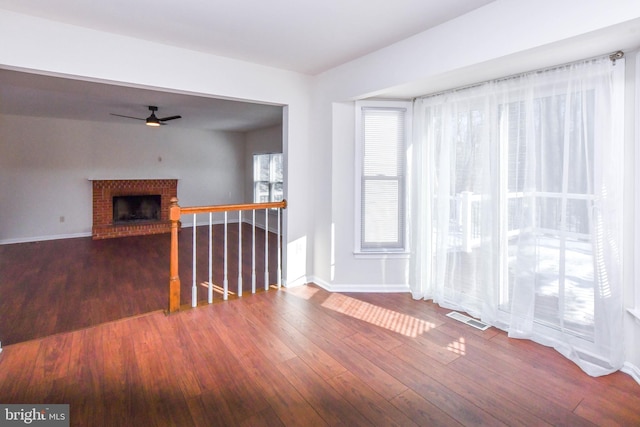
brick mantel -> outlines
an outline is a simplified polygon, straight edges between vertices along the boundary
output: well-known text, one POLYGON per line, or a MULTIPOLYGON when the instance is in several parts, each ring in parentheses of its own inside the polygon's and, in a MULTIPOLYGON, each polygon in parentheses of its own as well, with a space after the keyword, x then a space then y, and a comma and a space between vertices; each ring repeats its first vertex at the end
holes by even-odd
POLYGON ((92 235, 93 239, 99 239, 139 235, 145 235, 170 232, 169 209, 171 197, 177 197, 177 179, 118 179, 116 180, 92 180, 93 194, 93 220, 92 235), (113 196, 130 196, 132 195, 161 195, 160 220, 141 223, 115 225, 113 218, 113 196))

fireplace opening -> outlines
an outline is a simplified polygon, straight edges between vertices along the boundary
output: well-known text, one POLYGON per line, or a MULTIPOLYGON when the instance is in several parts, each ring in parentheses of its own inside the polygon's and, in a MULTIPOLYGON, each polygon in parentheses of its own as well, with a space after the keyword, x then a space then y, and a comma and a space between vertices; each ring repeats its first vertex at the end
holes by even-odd
POLYGON ((127 196, 113 196, 113 223, 118 224, 149 221, 160 221, 161 195, 129 195, 127 196))

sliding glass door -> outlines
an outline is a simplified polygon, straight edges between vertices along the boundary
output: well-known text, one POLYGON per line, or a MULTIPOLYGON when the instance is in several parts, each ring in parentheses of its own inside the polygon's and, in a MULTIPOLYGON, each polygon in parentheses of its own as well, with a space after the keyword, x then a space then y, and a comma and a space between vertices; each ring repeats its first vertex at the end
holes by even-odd
MULTIPOLYGON (((594 115, 594 100, 593 89, 580 94, 554 93, 543 94, 528 102, 512 102, 501 107, 503 129, 500 146, 506 148, 500 167, 505 185, 499 193, 504 206, 500 222, 508 253, 506 280, 502 281, 504 299, 501 307, 510 313, 514 287, 533 287, 533 320, 539 324, 593 341, 594 323, 594 247, 592 243, 594 199, 593 173, 594 115)), ((526 306, 531 304, 531 294, 515 293, 514 303, 518 304, 521 298, 526 306)))

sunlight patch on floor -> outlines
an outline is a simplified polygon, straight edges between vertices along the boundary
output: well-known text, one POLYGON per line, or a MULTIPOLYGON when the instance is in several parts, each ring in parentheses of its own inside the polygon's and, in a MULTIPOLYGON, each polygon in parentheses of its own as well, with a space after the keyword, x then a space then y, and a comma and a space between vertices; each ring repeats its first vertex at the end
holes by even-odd
POLYGON ((450 342, 447 346, 447 350, 456 354, 464 356, 466 353, 466 348, 465 339, 464 337, 460 337, 457 341, 450 342))
POLYGON ((307 300, 311 299, 320 289, 308 286, 294 286, 286 289, 288 293, 307 300))
POLYGON ((405 314, 393 311, 340 294, 331 294, 322 304, 322 306, 335 311, 386 329, 403 335, 409 337, 416 337, 436 327, 436 324, 405 314))
MULTIPOLYGON (((224 288, 221 286, 214 284, 213 283, 212 288, 213 292, 219 294, 223 295, 224 293, 224 288)), ((201 282, 200 285, 201 286, 208 289, 210 283, 206 282, 201 282)), ((228 295, 236 295, 236 293, 232 292, 229 288, 228 290, 228 295)))

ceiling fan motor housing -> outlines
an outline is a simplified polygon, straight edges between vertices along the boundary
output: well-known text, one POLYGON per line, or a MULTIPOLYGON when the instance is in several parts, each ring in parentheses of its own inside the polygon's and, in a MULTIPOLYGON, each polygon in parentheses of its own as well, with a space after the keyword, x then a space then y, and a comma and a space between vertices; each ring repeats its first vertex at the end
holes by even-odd
POLYGON ((146 119, 146 124, 150 126, 160 126, 160 122, 158 118, 155 115, 155 111, 157 111, 159 107, 155 106, 148 106, 149 110, 151 111, 151 115, 146 119))

